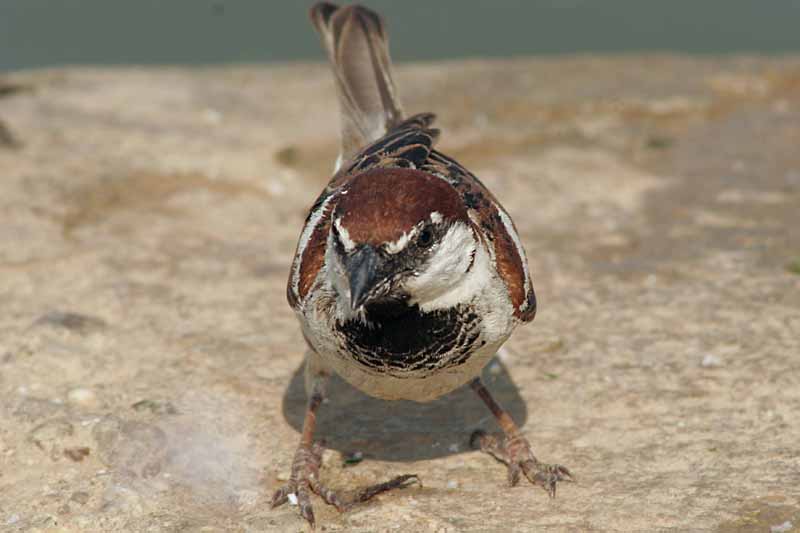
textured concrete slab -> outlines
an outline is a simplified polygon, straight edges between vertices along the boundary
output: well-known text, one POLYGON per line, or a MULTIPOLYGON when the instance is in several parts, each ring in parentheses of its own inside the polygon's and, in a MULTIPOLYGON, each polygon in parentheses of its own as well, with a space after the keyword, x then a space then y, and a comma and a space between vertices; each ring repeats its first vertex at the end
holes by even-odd
MULTIPOLYGON (((401 473, 418 473, 425 485, 394 492, 342 515, 318 502, 317 516, 325 531, 769 531, 771 527, 800 526, 800 59, 629 56, 427 64, 400 67, 398 83, 408 111, 437 111, 444 149, 477 173, 513 213, 529 255, 541 308, 535 322, 518 331, 486 372, 487 380, 523 425, 540 459, 569 465, 579 482, 563 487, 554 501, 534 487, 506 488, 504 469, 490 458, 468 450, 468 433, 477 427, 495 429, 487 412, 464 390, 431 405, 389 404, 367 398, 338 381, 321 412, 321 437, 329 443, 323 474, 332 486, 347 488, 401 473)), ((321 64, 267 67, 51 70, 6 75, 0 95, 0 431, 0 531, 300 531, 306 527, 292 508, 267 509, 271 492, 287 477, 302 412, 302 338, 284 297, 288 267, 306 210, 325 182, 335 154, 337 118, 330 75, 321 64)))

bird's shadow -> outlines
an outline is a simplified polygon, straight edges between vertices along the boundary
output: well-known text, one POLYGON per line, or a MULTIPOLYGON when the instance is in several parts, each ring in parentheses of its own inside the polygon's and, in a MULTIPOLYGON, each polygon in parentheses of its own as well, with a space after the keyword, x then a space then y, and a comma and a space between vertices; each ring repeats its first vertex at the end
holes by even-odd
MULTIPOLYGON (((390 461, 411 461, 431 459, 451 455, 469 450, 469 437, 474 430, 483 429, 491 433, 498 429, 492 415, 477 395, 466 385, 429 403, 418 403, 410 401, 384 401, 369 396, 359 391, 337 376, 332 376, 327 388, 327 398, 318 412, 315 439, 324 441, 326 447, 347 454, 361 452, 367 458, 390 461)), ((487 365, 483 375, 484 382, 495 398, 510 414, 519 427, 526 422, 527 408, 504 366, 496 357, 487 365)), ((304 363, 295 372, 283 398, 283 414, 288 423, 299 432, 302 428, 306 407, 306 396, 304 382, 304 363)))

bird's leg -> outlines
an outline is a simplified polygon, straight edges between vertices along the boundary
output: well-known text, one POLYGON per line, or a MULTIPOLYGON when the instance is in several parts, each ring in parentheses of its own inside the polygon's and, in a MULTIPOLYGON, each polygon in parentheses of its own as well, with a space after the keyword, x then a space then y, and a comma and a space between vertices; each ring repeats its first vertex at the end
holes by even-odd
POLYGON ((318 375, 311 380, 313 383, 304 420, 301 439, 294 457, 289 481, 274 493, 271 504, 272 508, 282 505, 290 499, 296 500, 301 516, 306 519, 313 529, 315 522, 314 513, 310 498, 310 492, 317 494, 328 504, 335 506, 341 513, 357 503, 367 501, 379 493, 403 486, 410 480, 419 481, 416 475, 402 475, 385 482, 361 488, 352 492, 340 493, 326 487, 319 479, 319 471, 321 463, 323 448, 320 443, 313 442, 317 411, 323 400, 324 381, 328 376, 318 375))
POLYGON ((509 414, 496 402, 478 376, 470 384, 472 388, 484 402, 492 413, 505 434, 504 439, 488 434, 481 430, 475 431, 472 435, 470 441, 471 446, 488 453, 508 466, 508 478, 511 486, 515 486, 519 481, 521 473, 532 483, 542 486, 551 497, 555 497, 557 482, 562 481, 574 481, 573 476, 567 468, 562 465, 541 463, 532 453, 529 442, 521 433, 509 414))

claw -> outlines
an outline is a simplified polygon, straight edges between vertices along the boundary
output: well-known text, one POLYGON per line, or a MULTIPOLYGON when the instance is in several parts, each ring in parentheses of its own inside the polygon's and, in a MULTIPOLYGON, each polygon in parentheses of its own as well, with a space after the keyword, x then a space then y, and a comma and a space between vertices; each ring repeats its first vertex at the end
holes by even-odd
POLYGON ((298 491, 298 503, 301 516, 309 523, 312 529, 316 528, 315 527, 315 518, 313 510, 308 494, 304 491, 298 491))
POLYGON ((526 477, 533 483, 543 487, 551 498, 555 498, 556 494, 557 485, 559 481, 573 482, 574 478, 567 468, 557 464, 551 465, 538 463, 540 464, 533 464, 525 470, 526 477))
POLYGON ((500 439, 481 430, 476 430, 471 436, 469 445, 473 448, 478 448, 494 457, 508 466, 508 481, 510 486, 515 486, 519 483, 522 473, 532 483, 543 487, 551 498, 555 497, 558 482, 563 481, 574 482, 575 478, 566 467, 556 464, 552 465, 541 463, 533 456, 528 441, 518 434, 512 438, 500 439))
POLYGON ((570 482, 574 482, 575 478, 567 468, 561 465, 555 464, 553 465, 540 465, 540 469, 534 474, 533 479, 529 478, 533 482, 542 485, 548 493, 551 498, 555 498, 556 494, 557 483, 561 481, 570 482))
POLYGON ((361 488, 353 493, 343 495, 326 487, 319 479, 318 471, 320 466, 323 447, 315 442, 312 446, 298 447, 292 467, 292 474, 287 484, 280 488, 274 493, 271 504, 271 508, 277 507, 287 502, 293 494, 296 498, 301 516, 308 522, 313 530, 315 526, 315 518, 310 497, 311 492, 317 494, 328 504, 337 508, 340 512, 344 512, 358 503, 366 502, 378 494, 397 488, 403 487, 408 481, 413 480, 422 485, 417 475, 411 474, 397 476, 385 482, 361 488))
POLYGON ((289 488, 287 484, 277 490, 274 494, 271 503, 270 508, 273 509, 280 506, 284 504, 288 501, 289 488))
POLYGON ((406 482, 413 479, 422 486, 421 482, 416 474, 407 474, 398 476, 386 482, 366 487, 359 490, 355 497, 353 498, 354 502, 363 502, 368 500, 374 496, 383 492, 404 486, 406 482))
POLYGON ((517 463, 509 463, 508 466, 508 481, 510 486, 513 487, 519 483, 521 471, 521 466, 517 463))

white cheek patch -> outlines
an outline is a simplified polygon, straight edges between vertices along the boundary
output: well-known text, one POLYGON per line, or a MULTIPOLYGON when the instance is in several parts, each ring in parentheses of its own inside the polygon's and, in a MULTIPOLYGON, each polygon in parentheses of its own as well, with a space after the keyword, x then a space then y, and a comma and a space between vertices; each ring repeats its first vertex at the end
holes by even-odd
POLYGON ((438 212, 435 211, 431 213, 430 217, 431 221, 435 224, 439 224, 443 219, 443 216, 438 212))
POLYGON ((423 270, 406 282, 408 288, 414 301, 425 305, 430 304, 436 306, 434 302, 449 294, 454 297, 454 291, 458 291, 468 274, 473 255, 476 251, 477 244, 473 232, 466 224, 456 223, 448 231, 435 248, 432 256, 423 270))
POLYGON ((445 275, 460 274, 464 273, 469 265, 471 255, 475 248, 475 238, 470 228, 461 223, 457 223, 452 226, 441 240, 425 270, 435 275, 445 275))
POLYGON ((349 233, 346 228, 343 227, 341 223, 341 218, 337 218, 334 222, 336 228, 339 236, 339 239, 346 251, 352 251, 356 246, 354 241, 350 238, 349 233))

